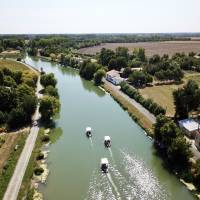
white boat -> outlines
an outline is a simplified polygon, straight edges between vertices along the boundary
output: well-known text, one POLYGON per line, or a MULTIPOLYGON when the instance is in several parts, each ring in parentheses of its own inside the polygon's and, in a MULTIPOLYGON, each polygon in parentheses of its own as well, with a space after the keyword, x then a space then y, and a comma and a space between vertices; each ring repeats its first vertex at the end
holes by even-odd
POLYGON ((91 137, 92 135, 92 131, 91 127, 86 127, 86 133, 87 137, 91 137))
POLYGON ((101 158, 101 164, 100 162, 101 167, 100 165, 102 171, 105 173, 108 173, 109 163, 108 164, 108 159, 106 158, 101 158))
POLYGON ((110 136, 105 136, 104 139, 104 143, 105 147, 109 148, 110 146, 111 148, 111 141, 110 136))

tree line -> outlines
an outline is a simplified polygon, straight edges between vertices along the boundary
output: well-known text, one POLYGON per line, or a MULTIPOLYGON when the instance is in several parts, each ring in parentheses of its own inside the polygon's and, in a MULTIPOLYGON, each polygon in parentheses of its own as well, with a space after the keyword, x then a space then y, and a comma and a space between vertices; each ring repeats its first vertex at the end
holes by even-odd
POLYGON ((5 127, 8 129, 18 128, 31 122, 31 118, 33 113, 34 113, 37 103, 37 99, 35 95, 35 88, 37 80, 37 76, 34 74, 25 74, 19 71, 13 71, 7 68, 4 68, 0 70, 0 100, 1 98, 0 105, 0 122, 1 126, 5 127))
POLYGON ((131 98, 135 99, 138 102, 142 105, 148 110, 155 115, 164 114, 166 113, 166 110, 162 107, 156 103, 151 99, 146 99, 134 88, 127 83, 125 82, 123 82, 119 85, 121 86, 121 90, 131 98))
POLYGON ((60 105, 59 100, 59 96, 58 91, 56 87, 57 81, 55 78, 53 73, 48 73, 50 74, 42 74, 41 77, 40 82, 41 84, 44 88, 43 93, 44 95, 40 102, 39 112, 41 113, 41 120, 45 122, 49 122, 59 111, 60 105))

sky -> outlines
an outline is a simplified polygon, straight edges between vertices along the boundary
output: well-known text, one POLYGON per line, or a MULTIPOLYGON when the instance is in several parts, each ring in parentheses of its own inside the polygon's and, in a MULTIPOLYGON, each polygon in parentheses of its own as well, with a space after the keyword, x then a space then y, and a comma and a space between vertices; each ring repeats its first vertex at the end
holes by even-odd
POLYGON ((188 32, 200 32, 200 0, 0 0, 1 13, 0 14, 0 34, 24 34, 31 33, 36 34, 49 33, 143 33, 188 32))

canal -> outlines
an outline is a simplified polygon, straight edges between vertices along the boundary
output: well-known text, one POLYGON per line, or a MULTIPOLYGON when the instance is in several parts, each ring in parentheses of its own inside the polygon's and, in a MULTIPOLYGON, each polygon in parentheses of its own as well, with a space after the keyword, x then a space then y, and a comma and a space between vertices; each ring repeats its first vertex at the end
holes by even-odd
POLYGON ((190 192, 180 183, 176 177, 168 172, 163 166, 162 160, 157 156, 153 147, 152 140, 147 137, 144 132, 129 116, 111 97, 111 96, 92 84, 92 82, 81 79, 77 71, 70 68, 64 68, 59 65, 38 59, 26 57, 25 62, 39 69, 41 67, 48 73, 53 72, 58 81, 57 85, 60 97, 61 107, 60 113, 56 120, 56 127, 60 129, 62 133, 57 141, 50 145, 50 153, 48 159, 48 167, 50 170, 50 174, 45 185, 40 185, 40 190, 43 194, 45 200, 83 200, 113 200, 117 199, 126 200, 159 200, 163 199, 178 200, 189 200, 194 198, 190 192), (109 174, 105 175, 100 172, 100 158, 107 157, 110 164, 109 174), (112 142, 112 148, 109 150, 104 147, 103 140, 105 135, 110 135, 112 142), (90 141, 85 135, 85 130, 86 126, 91 126, 93 130, 93 136, 90 141))

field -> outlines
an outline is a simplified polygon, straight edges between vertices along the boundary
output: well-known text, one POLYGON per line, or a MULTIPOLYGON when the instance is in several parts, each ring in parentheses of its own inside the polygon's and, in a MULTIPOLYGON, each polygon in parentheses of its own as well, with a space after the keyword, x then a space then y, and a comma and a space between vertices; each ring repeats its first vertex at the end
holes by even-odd
MULTIPOLYGON (((178 87, 182 87, 184 85, 182 84, 178 85, 172 84, 174 85, 165 85, 159 86, 147 87, 143 89, 140 89, 140 93, 142 94, 144 98, 150 98, 154 100, 157 103, 162 106, 162 107, 167 109, 167 115, 172 116, 175 114, 175 110, 173 101, 173 97, 172 94, 174 90, 178 89, 178 87)), ((189 79, 191 79, 197 82, 199 85, 200 87, 200 73, 194 72, 185 72, 183 81, 184 81, 185 84, 189 79)))
POLYGON ((107 43, 97 46, 85 48, 80 49, 78 52, 82 54, 94 55, 99 52, 103 48, 108 48, 114 50, 118 47, 121 46, 126 47, 128 48, 130 52, 132 52, 134 48, 138 48, 140 47, 145 48, 146 52, 146 55, 149 57, 155 54, 164 55, 162 54, 167 54, 171 56, 175 53, 178 52, 183 52, 188 53, 192 51, 198 53, 199 55, 200 51, 200 41, 167 41, 165 42, 150 42, 130 43, 107 43))
POLYGON ((20 63, 15 61, 9 60, 0 59, 0 69, 5 67, 11 69, 11 70, 20 71, 28 71, 31 70, 24 65, 20 63))
POLYGON ((5 140, 5 141, 2 146, 1 144, 0 153, 0 195, 0 199, 2 199, 4 193, 15 168, 17 162, 22 150, 25 143, 26 138, 28 134, 27 130, 23 132, 10 134, 5 134, 7 135, 0 136, 1 139, 5 140), (18 145, 18 147, 15 151, 15 146, 18 145))

